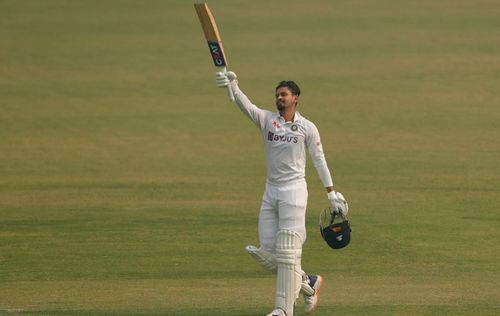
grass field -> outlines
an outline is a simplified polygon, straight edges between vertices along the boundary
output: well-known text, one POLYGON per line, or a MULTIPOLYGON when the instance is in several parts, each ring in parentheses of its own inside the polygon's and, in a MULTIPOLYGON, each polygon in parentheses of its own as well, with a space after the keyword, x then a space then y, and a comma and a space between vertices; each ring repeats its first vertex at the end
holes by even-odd
MULTIPOLYGON (((215 88, 214 71, 191 1, 121 1, 3 0, 0 9, 0 314, 45 315, 240 315, 266 315, 273 306, 274 277, 263 272, 243 251, 245 245, 257 243, 257 216, 266 172, 258 129, 229 102, 224 91, 215 88)), ((260 106, 273 110, 274 85, 283 78, 297 81, 303 90, 299 111, 318 125, 330 168, 334 173, 336 186, 349 200, 354 241, 344 251, 330 251, 317 232, 317 217, 328 202, 312 164, 308 164, 309 202, 303 266, 307 271, 324 275, 326 281, 317 315, 500 315, 500 60, 500 3, 491 0, 393 1, 213 1, 209 3, 220 25, 231 68, 239 75, 241 88, 260 106)))

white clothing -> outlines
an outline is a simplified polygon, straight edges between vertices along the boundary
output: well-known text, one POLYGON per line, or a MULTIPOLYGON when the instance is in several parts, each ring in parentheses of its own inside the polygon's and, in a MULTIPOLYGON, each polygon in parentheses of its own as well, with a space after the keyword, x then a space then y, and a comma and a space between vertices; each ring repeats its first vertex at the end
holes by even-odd
POLYGON ((271 253, 275 251, 274 243, 277 231, 284 229, 298 232, 303 244, 306 240, 305 217, 308 194, 305 178, 306 154, 306 148, 312 157, 314 165, 325 187, 334 186, 324 155, 318 130, 314 124, 296 112, 292 122, 285 122, 278 112, 272 112, 257 108, 239 88, 235 80, 231 85, 235 98, 235 102, 244 114, 248 116, 261 131, 262 139, 264 143, 267 169, 266 188, 263 195, 259 219, 259 238, 262 249, 271 253))
MULTIPOLYGON (((324 155, 319 133, 315 125, 296 111, 292 122, 285 122, 279 113, 267 111, 259 108, 248 99, 239 88, 235 79, 230 85, 235 98, 235 102, 244 114, 248 116, 260 130, 264 144, 267 170, 266 187, 263 195, 259 218, 259 230, 260 250, 271 254, 266 259, 275 258, 275 265, 277 272, 277 283, 275 297, 275 309, 279 311, 284 310, 288 315, 292 316, 294 304, 299 292, 303 278, 308 279, 307 275, 301 270, 301 260, 302 246, 306 239, 305 219, 308 195, 307 184, 305 179, 306 149, 311 156, 315 167, 324 186, 329 187, 334 185, 324 155)), ((270 261, 266 261, 264 266, 268 269, 270 261)), ((306 281, 309 292, 314 292, 306 281)))
POLYGON ((303 117, 296 111, 293 122, 285 122, 278 112, 272 112, 258 108, 247 98, 234 81, 232 85, 236 103, 244 114, 248 116, 261 131, 262 139, 264 143, 267 169, 267 182, 276 185, 285 184, 305 178, 306 154, 306 148, 313 159, 313 163, 319 175, 324 187, 330 187, 334 185, 324 155, 319 133, 315 125, 310 121, 303 117))
POLYGON ((276 233, 280 230, 290 230, 296 232, 300 237, 302 244, 306 241, 306 236, 305 219, 308 194, 306 181, 304 180, 294 182, 288 185, 278 186, 266 183, 266 188, 262 199, 262 203, 259 216, 259 239, 261 249, 270 253, 274 253, 276 233))

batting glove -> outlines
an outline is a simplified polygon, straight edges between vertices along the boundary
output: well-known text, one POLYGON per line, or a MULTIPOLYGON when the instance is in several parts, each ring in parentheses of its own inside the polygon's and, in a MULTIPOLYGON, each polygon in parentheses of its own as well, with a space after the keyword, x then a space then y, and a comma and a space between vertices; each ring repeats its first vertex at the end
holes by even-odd
POLYGON ((343 216, 347 216, 348 210, 348 204, 343 195, 339 192, 332 191, 328 193, 328 198, 330 202, 332 208, 335 213, 339 213, 343 215, 343 216))
POLYGON ((231 82, 237 79, 237 77, 235 73, 231 71, 227 72, 217 72, 216 75, 216 85, 219 87, 224 88, 228 86, 231 82))

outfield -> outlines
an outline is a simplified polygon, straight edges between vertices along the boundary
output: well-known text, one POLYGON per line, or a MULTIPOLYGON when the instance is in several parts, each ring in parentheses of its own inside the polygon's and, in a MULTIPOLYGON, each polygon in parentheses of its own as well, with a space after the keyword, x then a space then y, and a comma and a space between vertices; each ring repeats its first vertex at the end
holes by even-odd
MULTIPOLYGON (((0 315, 116 315, 241 316, 266 315, 273 306, 274 277, 263 272, 242 249, 257 242, 256 220, 265 177, 262 145, 256 127, 227 101, 226 92, 215 87, 214 70, 191 1, 112 0, 104 1, 0 1, 0 315)), ((317 124, 337 187, 350 202, 353 242, 344 251, 330 251, 318 235, 317 218, 328 201, 310 160, 307 173, 310 194, 303 268, 323 275, 326 282, 316 316, 349 315, 500 315, 500 94, 500 3, 491 0, 393 1, 214 1, 209 2, 221 29, 231 69, 238 73, 242 89, 260 106, 273 110, 274 85, 284 78, 298 81, 303 92, 298 110, 317 124)))

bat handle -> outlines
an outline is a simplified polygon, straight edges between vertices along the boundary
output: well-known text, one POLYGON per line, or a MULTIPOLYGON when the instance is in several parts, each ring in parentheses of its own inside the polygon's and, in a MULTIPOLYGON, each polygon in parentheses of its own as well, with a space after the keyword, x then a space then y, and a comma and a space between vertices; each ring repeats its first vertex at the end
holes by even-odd
MULTIPOLYGON (((235 100, 234 94, 231 88, 230 84, 228 84, 227 89, 228 96, 230 101, 232 102, 236 101, 235 100)), ((227 72, 227 71, 226 67, 221 67, 222 72, 227 72)))
POLYGON ((232 102, 236 101, 235 100, 234 94, 230 86, 228 85, 227 89, 228 93, 229 100, 232 102))

